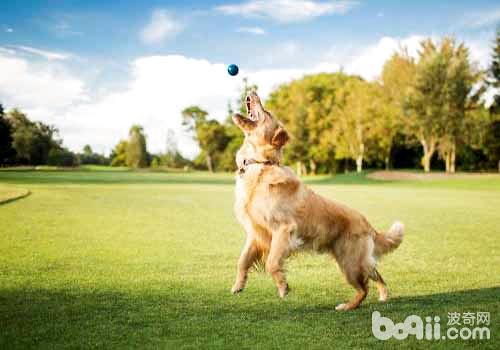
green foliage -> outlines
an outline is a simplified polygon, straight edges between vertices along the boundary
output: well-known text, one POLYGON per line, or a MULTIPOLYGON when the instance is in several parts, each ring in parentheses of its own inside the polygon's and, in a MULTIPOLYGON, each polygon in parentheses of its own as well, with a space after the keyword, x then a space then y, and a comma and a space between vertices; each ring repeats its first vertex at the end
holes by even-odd
POLYGON ((142 127, 138 125, 133 125, 129 132, 129 137, 126 150, 126 163, 128 167, 135 168, 141 168, 147 166, 147 157, 146 138, 142 127))
POLYGON ((41 122, 34 122, 28 119, 28 117, 18 109, 14 109, 8 112, 7 118, 11 128, 12 146, 16 152, 17 163, 38 165, 47 163, 49 152, 53 149, 61 149, 62 141, 57 138, 58 134, 58 130, 53 126, 45 124, 41 122))
POLYGON ((15 161, 15 151, 12 145, 13 140, 11 134, 12 128, 8 120, 6 119, 3 106, 0 103, 0 166, 10 164, 15 161))
POLYGON ((152 159, 150 166, 152 168, 158 168, 160 163, 157 157, 155 156, 153 156, 152 159))
POLYGON ((216 159, 221 152, 223 151, 230 140, 226 133, 225 127, 216 120, 212 119, 207 119, 208 113, 197 106, 192 106, 182 110, 183 124, 187 131, 194 131, 195 136, 194 137, 200 148, 204 152, 208 170, 211 172, 215 172, 216 159))
POLYGON ((191 164, 191 161, 185 158, 181 155, 179 151, 175 150, 176 151, 170 151, 159 155, 159 164, 168 168, 183 168, 187 166, 188 168, 191 164))
POLYGON ((487 77, 487 84, 494 89, 495 93, 492 104, 490 107, 490 112, 496 115, 500 115, 500 26, 497 30, 493 49, 491 65, 490 65, 487 77))
POLYGON ((110 159, 105 156, 104 155, 93 152, 93 151, 90 145, 85 145, 83 149, 83 153, 82 153, 78 155, 79 159, 79 163, 83 165, 89 164, 98 165, 109 165, 110 163, 110 159))
POLYGON ((290 163, 296 162, 302 165, 307 163, 313 173, 319 170, 317 164, 330 164, 322 170, 331 170, 335 146, 331 138, 331 132, 335 119, 334 109, 338 104, 336 93, 348 80, 357 79, 341 73, 329 74, 323 73, 304 77, 287 84, 283 84, 270 95, 266 103, 267 108, 272 112, 274 116, 285 123, 287 130, 290 135, 290 141, 285 150, 285 160, 290 163))
MULTIPOLYGON (((455 172, 455 157, 457 147, 463 142, 462 137, 470 125, 470 112, 477 107, 478 96, 472 94, 474 86, 479 80, 480 74, 471 66, 468 49, 462 44, 457 44, 453 39, 446 37, 438 45, 430 39, 422 41, 418 60, 414 65, 410 58, 400 57, 399 61, 406 60, 405 65, 394 66, 396 68, 407 67, 406 72, 409 79, 404 79, 400 91, 404 91, 403 98, 406 102, 403 106, 405 118, 406 131, 415 137, 422 145, 424 151, 423 164, 426 171, 430 171, 430 161, 435 151, 439 150, 440 154, 446 163, 446 171, 455 172)), ((395 90, 394 95, 400 100, 400 93, 395 90)))
POLYGON ((47 160, 48 165, 56 166, 73 167, 79 165, 78 158, 74 153, 64 148, 52 148, 49 152, 47 160))
POLYGON ((121 140, 115 147, 112 152, 110 156, 111 160, 111 166, 115 167, 126 166, 127 166, 127 157, 128 141, 124 140, 121 140))

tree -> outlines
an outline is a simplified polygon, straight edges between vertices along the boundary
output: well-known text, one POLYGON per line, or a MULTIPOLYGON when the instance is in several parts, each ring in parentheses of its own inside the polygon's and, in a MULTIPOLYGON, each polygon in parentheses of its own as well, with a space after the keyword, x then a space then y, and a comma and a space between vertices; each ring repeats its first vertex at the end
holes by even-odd
POLYGON ((111 159, 111 166, 126 166, 127 164, 127 156, 128 142, 125 140, 121 140, 115 147, 111 153, 110 157, 111 159))
POLYGON ((492 61, 489 68, 487 78, 487 83, 494 93, 493 101, 489 109, 491 116, 491 121, 485 130, 487 130, 485 146, 485 152, 492 163, 495 162, 500 173, 500 28, 496 31, 495 43, 492 55, 492 61))
POLYGON ((445 100, 447 76, 447 63, 432 40, 428 39, 421 43, 421 50, 419 54, 419 60, 416 67, 415 79, 409 96, 407 105, 409 113, 406 120, 410 129, 422 145, 424 154, 422 160, 425 172, 430 172, 430 162, 432 157, 436 151, 439 140, 443 133, 443 116, 446 112, 445 107, 445 100))
POLYGON ((62 141, 57 138, 58 132, 56 127, 39 122, 33 122, 23 113, 17 109, 13 109, 8 114, 8 118, 9 122, 12 127, 12 145, 16 152, 18 161, 35 165, 47 163, 48 155, 51 149, 61 149, 62 141))
POLYGON ((49 152, 47 160, 47 165, 58 166, 72 167, 78 165, 78 159, 74 153, 65 148, 52 148, 49 152))
POLYGON ((341 158, 349 157, 355 159, 357 172, 361 172, 363 168, 363 162, 368 154, 368 146, 373 137, 373 130, 372 126, 380 114, 379 104, 381 100, 376 98, 377 88, 376 84, 366 82, 360 79, 351 79, 342 88, 337 91, 337 99, 340 103, 335 108, 336 120, 333 130, 333 136, 336 146, 336 157, 341 158))
POLYGON ((477 96, 472 94, 474 86, 480 76, 470 63, 468 51, 464 44, 456 44, 454 40, 446 37, 437 45, 429 39, 421 43, 422 48, 416 70, 415 80, 409 101, 409 108, 412 112, 409 125, 422 145, 424 152, 423 162, 425 172, 430 171, 430 160, 437 149, 445 162, 447 172, 455 172, 455 166, 457 145, 467 126, 468 111, 476 108, 477 96))
POLYGON ((157 157, 155 155, 152 159, 150 166, 152 168, 158 168, 159 166, 159 161, 157 157))
POLYGON ((404 130, 405 101, 406 101, 411 87, 415 77, 416 66, 414 61, 410 56, 404 47, 400 52, 394 53, 390 59, 385 62, 381 76, 382 92, 382 107, 383 109, 381 117, 376 125, 377 128, 378 144, 381 150, 386 169, 390 169, 390 156, 396 134, 403 131, 410 132, 410 130, 404 130))
POLYGON ((285 151, 285 162, 296 163, 297 167, 297 173, 300 177, 304 173, 306 173, 305 162, 307 159, 307 150, 309 143, 309 130, 307 126, 306 95, 301 81, 295 81, 289 84, 283 84, 269 96, 266 106, 278 120, 280 120, 285 124, 287 131, 290 136, 290 140, 285 151))
POLYGON ((494 94, 492 103, 490 107, 490 112, 496 115, 500 115, 500 26, 496 32, 494 47, 493 46, 492 60, 490 66, 488 70, 488 74, 486 78, 486 81, 489 87, 493 88, 494 94))
POLYGON ((472 66, 470 62, 468 50, 463 43, 458 45, 451 39, 445 38, 442 43, 440 49, 440 54, 443 56, 447 66, 447 72, 445 88, 443 119, 443 128, 439 146, 439 150, 441 155, 445 161, 447 172, 455 173, 456 151, 458 146, 463 140, 463 136, 470 124, 469 120, 471 116, 471 111, 478 108, 477 102, 479 98, 479 94, 473 94, 474 85, 479 81, 480 75, 472 66))
POLYGON ((276 118, 284 122, 291 139, 285 151, 285 162, 296 162, 298 174, 306 173, 308 165, 312 173, 330 170, 332 160, 334 159, 335 145, 332 140, 330 131, 335 123, 334 109, 338 102, 336 93, 351 77, 341 73, 330 74, 322 73, 323 74, 310 75, 287 84, 283 84, 270 94, 266 105, 276 118))
POLYGON ((90 164, 105 165, 109 165, 111 160, 102 154, 95 153, 90 145, 86 144, 83 149, 83 153, 82 153, 78 155, 80 164, 90 164))
POLYGON ((217 120, 211 120, 207 119, 208 113, 197 106, 191 106, 182 110, 183 124, 187 130, 195 133, 195 138, 205 157, 208 170, 213 173, 215 169, 214 160, 219 153, 225 149, 229 140, 228 136, 226 134, 224 126, 220 124, 217 120))
POLYGON ((126 159, 127 166, 134 168, 141 168, 147 166, 147 157, 146 138, 142 127, 138 125, 133 125, 129 132, 129 139, 127 144, 126 159))
POLYGON ((89 146, 88 144, 83 147, 83 154, 87 156, 91 156, 93 153, 93 151, 90 145, 89 146))
POLYGON ((12 128, 9 122, 5 117, 4 109, 1 103, 0 105, 0 166, 11 163, 13 162, 15 155, 15 151, 12 146, 13 140, 11 134, 12 128))

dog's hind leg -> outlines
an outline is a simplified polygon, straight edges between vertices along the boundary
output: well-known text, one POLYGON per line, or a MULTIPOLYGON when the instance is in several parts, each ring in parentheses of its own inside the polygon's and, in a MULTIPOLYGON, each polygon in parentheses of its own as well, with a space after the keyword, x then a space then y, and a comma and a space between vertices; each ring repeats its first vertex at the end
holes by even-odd
POLYGON ((357 308, 366 297, 368 293, 368 278, 364 272, 356 269, 346 271, 346 278, 349 283, 356 289, 356 294, 349 302, 337 305, 336 310, 340 311, 344 311, 351 310, 357 308))
POLYGON ((373 269, 369 276, 373 281, 375 281, 377 289, 379 296, 379 301, 384 302, 387 300, 388 294, 388 289, 386 284, 384 280, 376 268, 373 268, 373 269))
POLYGON ((235 283, 230 291, 234 294, 242 291, 245 287, 248 275, 248 271, 261 256, 262 253, 259 249, 256 243, 252 238, 248 237, 244 247, 240 255, 237 266, 237 275, 235 283))
POLYGON ((278 289, 279 295, 283 299, 289 291, 289 287, 283 269, 283 263, 289 252, 290 244, 290 234, 294 229, 293 225, 283 225, 279 230, 273 232, 270 251, 266 263, 266 269, 271 275, 275 282, 278 289))
POLYGON ((368 282, 369 276, 375 265, 375 261, 372 257, 371 253, 372 249, 372 241, 362 237, 357 238, 342 239, 337 242, 335 246, 334 255, 340 268, 344 274, 348 283, 352 285, 356 290, 356 294, 349 302, 340 304, 336 308, 336 310, 343 311, 351 310, 357 308, 366 297, 368 293, 368 282))

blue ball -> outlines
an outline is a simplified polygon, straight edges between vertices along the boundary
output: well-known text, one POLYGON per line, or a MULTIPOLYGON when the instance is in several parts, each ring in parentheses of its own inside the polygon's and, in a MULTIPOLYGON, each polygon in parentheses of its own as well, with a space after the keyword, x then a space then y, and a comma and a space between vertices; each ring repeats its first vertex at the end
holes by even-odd
POLYGON ((232 76, 234 76, 238 74, 239 70, 238 66, 234 64, 230 64, 227 69, 229 74, 232 76))

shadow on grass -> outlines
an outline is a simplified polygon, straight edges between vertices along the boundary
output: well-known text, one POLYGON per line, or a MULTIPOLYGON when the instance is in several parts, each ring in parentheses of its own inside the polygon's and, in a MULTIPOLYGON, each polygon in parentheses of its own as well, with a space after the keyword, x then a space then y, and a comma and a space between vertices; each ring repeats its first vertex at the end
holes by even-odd
POLYGON ((30 195, 32 193, 28 190, 24 189, 18 189, 18 191, 11 196, 10 196, 3 198, 0 193, 0 206, 1 206, 26 197, 30 195))
POLYGON ((151 348, 171 348, 175 347, 208 348, 383 348, 466 348, 479 345, 483 348, 498 348, 498 299, 500 288, 487 288, 392 299, 386 304, 367 302, 358 310, 345 313, 335 312, 331 303, 291 299, 281 301, 251 295, 230 296, 225 290, 209 293, 203 290, 178 286, 168 286, 163 293, 159 292, 142 294, 107 291, 83 291, 75 290, 61 291, 18 289, 0 290, 0 348, 25 348, 29 347, 46 348, 62 347, 81 348, 119 348, 128 347, 151 348), (371 314, 375 309, 396 322, 402 322, 408 315, 415 314, 423 318, 428 315, 438 315, 442 318, 441 326, 445 330, 448 312, 490 312, 492 319, 490 328, 492 336, 491 340, 418 341, 411 337, 403 341, 378 341, 371 333, 371 314))

